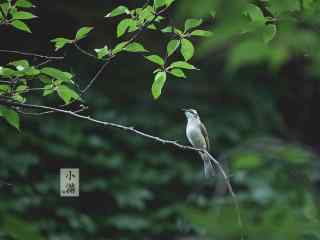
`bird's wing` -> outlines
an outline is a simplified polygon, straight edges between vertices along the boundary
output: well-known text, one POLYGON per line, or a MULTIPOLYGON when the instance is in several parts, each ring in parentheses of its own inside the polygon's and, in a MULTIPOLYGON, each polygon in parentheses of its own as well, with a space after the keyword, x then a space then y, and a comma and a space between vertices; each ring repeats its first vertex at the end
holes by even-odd
POLYGON ((200 125, 201 132, 205 139, 205 140, 207 147, 208 152, 210 148, 210 143, 208 134, 206 128, 202 122, 200 125))

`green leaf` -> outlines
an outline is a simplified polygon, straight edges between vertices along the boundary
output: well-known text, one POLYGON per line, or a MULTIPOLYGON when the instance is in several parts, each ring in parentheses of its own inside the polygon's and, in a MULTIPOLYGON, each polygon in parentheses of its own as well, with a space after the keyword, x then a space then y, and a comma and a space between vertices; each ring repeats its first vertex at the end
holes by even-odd
POLYGON ((31 33, 31 31, 27 24, 26 25, 23 21, 19 20, 15 20, 13 21, 9 24, 16 28, 23 31, 30 33, 31 33))
POLYGON ((174 31, 172 26, 168 26, 166 27, 162 29, 161 28, 161 32, 165 33, 169 33, 174 31))
POLYGON ((121 20, 117 26, 117 37, 121 37, 129 28, 134 27, 136 26, 136 22, 132 19, 123 19, 122 22, 121 20))
POLYGON ((5 16, 7 16, 10 6, 9 3, 2 3, 4 4, 0 4, 0 6, 5 16))
POLYGON ((176 68, 175 68, 171 70, 170 69, 169 73, 179 78, 186 78, 186 76, 184 72, 183 71, 183 70, 176 68))
POLYGON ((154 99, 158 99, 161 95, 162 89, 166 81, 166 72, 162 71, 160 72, 158 72, 155 76, 154 81, 152 85, 152 94, 154 98, 154 99))
POLYGON ((202 20, 203 19, 187 19, 185 23, 185 28, 184 30, 185 32, 191 29, 199 26, 200 24, 201 26, 202 20))
POLYGON ((6 77, 10 77, 9 78, 13 76, 14 74, 15 76, 16 71, 12 70, 11 68, 7 68, 3 67, 0 66, 0 76, 6 77))
POLYGON ((77 40, 79 40, 85 38, 90 31, 92 31, 93 27, 89 27, 85 26, 86 27, 81 27, 77 32, 75 38, 77 40))
POLYGON ((26 0, 18 0, 15 4, 15 6, 22 8, 29 8, 33 7, 33 4, 30 2, 26 0))
POLYGON ((107 46, 104 47, 99 49, 94 49, 94 50, 97 54, 98 59, 102 59, 104 57, 109 54, 109 51, 107 46))
POLYGON ((212 34, 212 32, 203 30, 195 30, 193 31, 192 31, 190 35, 193 36, 206 37, 210 37, 212 34))
POLYGON ((176 61, 178 62, 174 62, 170 65, 169 69, 172 68, 180 68, 184 69, 193 70, 197 69, 197 68, 190 64, 186 62, 182 61, 176 61))
POLYGON ((28 68, 24 71, 24 73, 25 75, 30 76, 35 76, 41 73, 40 72, 40 71, 34 67, 33 66, 28 68))
POLYGON ((168 56, 172 55, 176 50, 179 46, 180 45, 180 41, 178 40, 170 40, 167 45, 167 52, 168 56))
POLYGON ((216 16, 216 11, 215 10, 211 10, 213 11, 210 11, 210 15, 214 20, 216 16))
POLYGON ((157 9, 165 5, 166 5, 166 0, 154 0, 154 5, 156 9, 157 9))
POLYGON ((181 50, 180 48, 181 53, 185 60, 186 61, 187 61, 193 57, 194 53, 194 47, 192 43, 187 39, 182 39, 181 42, 181 50))
POLYGON ((122 51, 123 49, 128 43, 129 42, 125 41, 123 42, 122 42, 116 45, 114 49, 112 51, 113 54, 116 54, 122 51))
POLYGON ((51 42, 53 42, 55 46, 55 51, 56 51, 62 48, 67 44, 71 44, 73 42, 72 40, 60 37, 58 38, 52 39, 51 42))
POLYGON ((63 99, 66 104, 71 103, 69 102, 73 99, 80 99, 80 97, 76 92, 65 85, 60 85, 57 90, 58 95, 63 99))
POLYGON ((171 5, 175 0, 166 0, 166 5, 167 7, 171 5))
POLYGON ((49 85, 45 85, 44 88, 43 96, 46 96, 52 94, 54 92, 55 92, 56 89, 54 88, 52 84, 47 84, 49 85))
MULTIPOLYGON (((137 16, 138 14, 139 22, 142 23, 146 21, 151 21, 154 17, 154 11, 153 7, 149 5, 150 6, 148 6, 144 8, 141 11, 137 11, 136 9, 137 16)), ((157 20, 158 19, 154 20, 157 21, 157 20)))
POLYGON ((0 106, 0 116, 2 116, 8 123, 14 127, 19 130, 20 126, 20 121, 19 116, 16 111, 13 110, 9 108, 2 106, 0 106))
POLYGON ((32 19, 38 17, 32 14, 33 13, 22 11, 18 11, 20 12, 16 12, 12 14, 13 19, 18 19, 22 20, 27 19, 32 19))
POLYGON ((254 4, 250 4, 252 3, 248 4, 247 11, 245 12, 250 18, 253 22, 261 23, 264 24, 266 20, 262 11, 259 7, 254 4))
POLYGON ((152 24, 150 25, 148 25, 147 28, 151 30, 157 30, 157 29, 156 25, 152 24))
POLYGON ((134 43, 131 43, 123 49, 126 51, 131 52, 148 52, 148 50, 146 50, 142 44, 136 42, 132 42, 134 43))
POLYGON ((0 93, 7 92, 9 92, 11 89, 10 85, 6 84, 0 84, 0 93))
POLYGON ((63 82, 70 82, 72 75, 70 73, 64 72, 58 69, 50 67, 45 67, 40 70, 41 72, 42 73, 49 76, 54 78, 63 82))
POLYGON ((270 24, 265 27, 265 31, 263 33, 263 39, 265 43, 269 43, 275 36, 277 31, 277 29, 276 25, 272 24, 270 24))
POLYGON ((148 55, 150 56, 145 56, 145 58, 152 62, 157 64, 161 66, 163 66, 165 63, 163 59, 164 58, 162 58, 158 55, 148 55))
POLYGON ((124 14, 130 14, 130 13, 129 9, 125 6, 121 6, 123 5, 119 6, 106 15, 105 17, 113 17, 118 16, 124 14))
POLYGON ((24 69, 29 67, 29 62, 27 60, 23 59, 24 60, 19 60, 8 63, 8 65, 10 65, 15 66, 17 70, 22 71, 21 66, 24 69))

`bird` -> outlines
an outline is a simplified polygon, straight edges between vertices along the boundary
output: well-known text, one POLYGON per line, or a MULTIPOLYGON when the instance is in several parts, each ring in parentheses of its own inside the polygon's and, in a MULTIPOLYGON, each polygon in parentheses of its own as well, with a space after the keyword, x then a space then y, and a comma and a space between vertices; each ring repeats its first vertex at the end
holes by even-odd
POLYGON ((212 164, 210 159, 210 155, 208 153, 210 146, 209 138, 205 125, 201 122, 200 117, 198 113, 195 109, 182 109, 187 119, 186 131, 186 135, 188 140, 193 147, 206 150, 206 152, 203 152, 199 151, 199 153, 203 161, 204 167, 204 174, 207 178, 211 176, 211 177, 215 176, 215 170, 212 164))

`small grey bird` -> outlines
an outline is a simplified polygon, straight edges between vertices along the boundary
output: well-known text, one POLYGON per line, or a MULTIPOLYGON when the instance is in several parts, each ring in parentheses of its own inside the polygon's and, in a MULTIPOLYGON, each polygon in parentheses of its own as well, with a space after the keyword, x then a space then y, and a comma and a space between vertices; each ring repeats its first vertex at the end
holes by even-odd
MULTIPOLYGON (((196 148, 203 149, 209 151, 209 139, 207 131, 204 125, 201 121, 199 115, 197 111, 193 109, 182 109, 184 112, 187 119, 186 134, 187 137, 192 146, 196 148)), ((204 173, 206 177, 214 176, 215 175, 215 171, 210 159, 210 158, 207 153, 199 152, 204 164, 204 173)))

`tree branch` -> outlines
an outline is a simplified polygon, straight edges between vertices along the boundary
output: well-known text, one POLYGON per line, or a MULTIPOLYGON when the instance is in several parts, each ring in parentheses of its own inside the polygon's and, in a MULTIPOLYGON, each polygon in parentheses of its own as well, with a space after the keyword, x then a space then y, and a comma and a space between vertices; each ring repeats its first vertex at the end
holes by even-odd
POLYGON ((2 53, 17 54, 22 55, 36 57, 45 59, 50 60, 48 59, 53 60, 60 60, 65 58, 62 56, 47 56, 35 53, 24 52, 20 51, 12 50, 1 50, 0 48, 0 53, 2 53))

